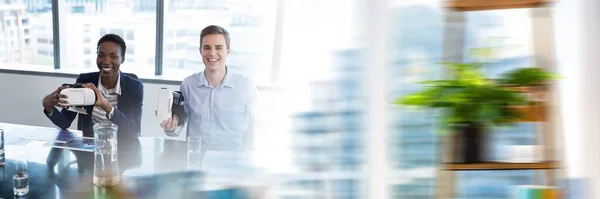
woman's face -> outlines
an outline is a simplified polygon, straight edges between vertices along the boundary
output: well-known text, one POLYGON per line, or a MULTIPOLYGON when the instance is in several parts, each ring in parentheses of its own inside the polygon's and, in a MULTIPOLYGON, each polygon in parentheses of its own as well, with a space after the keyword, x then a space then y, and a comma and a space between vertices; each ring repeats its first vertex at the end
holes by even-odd
POLYGON ((100 44, 97 50, 97 60, 96 60, 98 68, 103 76, 117 76, 121 64, 124 60, 121 54, 121 50, 118 44, 113 42, 107 41, 100 44))

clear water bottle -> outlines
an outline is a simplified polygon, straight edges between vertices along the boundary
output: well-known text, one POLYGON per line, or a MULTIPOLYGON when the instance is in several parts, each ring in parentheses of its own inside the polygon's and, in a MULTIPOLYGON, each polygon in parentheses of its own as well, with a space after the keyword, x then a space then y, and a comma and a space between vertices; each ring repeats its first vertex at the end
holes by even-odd
POLYGON ((117 154, 117 134, 118 126, 112 123, 98 123, 93 126, 95 136, 94 167, 94 172, 93 181, 94 185, 99 186, 112 186, 118 184, 120 181, 117 154))

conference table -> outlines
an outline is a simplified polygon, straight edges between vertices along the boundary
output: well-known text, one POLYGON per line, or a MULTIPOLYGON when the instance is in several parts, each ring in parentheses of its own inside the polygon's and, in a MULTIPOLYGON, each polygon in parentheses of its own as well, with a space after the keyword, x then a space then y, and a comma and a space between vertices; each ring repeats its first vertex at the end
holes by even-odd
MULTIPOLYGON (((212 176, 201 170, 187 168, 186 142, 182 141, 171 140, 155 137, 133 137, 118 135, 117 141, 118 164, 120 175, 120 183, 114 186, 106 187, 95 186, 92 182, 93 177, 94 155, 93 150, 86 150, 70 149, 62 147, 52 140, 58 135, 61 129, 45 127, 0 123, 0 128, 4 129, 5 154, 6 156, 5 165, 0 167, 0 198, 13 198, 13 176, 15 172, 13 161, 24 158, 28 160, 29 193, 21 198, 248 198, 250 193, 257 194, 260 187, 248 180, 243 182, 247 184, 235 184, 239 181, 239 176, 212 176)), ((81 131, 68 130, 76 137, 82 137, 81 131)), ((251 198, 256 198, 254 194, 251 198)))

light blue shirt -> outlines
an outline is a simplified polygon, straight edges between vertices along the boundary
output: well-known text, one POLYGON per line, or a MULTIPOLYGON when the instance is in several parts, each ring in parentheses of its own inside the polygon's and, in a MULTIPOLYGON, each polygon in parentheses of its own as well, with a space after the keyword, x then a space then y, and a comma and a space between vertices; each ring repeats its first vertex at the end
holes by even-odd
MULTIPOLYGON (((249 130, 251 121, 253 121, 255 117, 258 94, 257 88, 251 80, 244 76, 228 71, 222 82, 217 88, 210 85, 205 76, 204 72, 199 72, 184 79, 181 85, 180 90, 184 97, 184 107, 187 118, 187 136, 199 136, 202 140, 202 146, 209 150, 232 151, 243 151, 245 147, 243 141, 244 136, 249 130)), ((176 132, 177 136, 181 130, 181 126, 176 132)))

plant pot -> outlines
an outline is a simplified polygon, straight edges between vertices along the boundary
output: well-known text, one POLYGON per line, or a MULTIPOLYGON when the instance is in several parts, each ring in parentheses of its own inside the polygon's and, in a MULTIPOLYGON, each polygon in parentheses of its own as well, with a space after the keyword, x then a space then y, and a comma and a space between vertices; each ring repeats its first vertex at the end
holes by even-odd
POLYGON ((546 101, 546 99, 548 95, 549 85, 545 84, 535 84, 537 85, 523 86, 503 86, 503 88, 520 93, 526 100, 534 102, 541 102, 546 101))
POLYGON ((546 105, 543 103, 538 103, 536 104, 531 105, 513 106, 508 106, 507 108, 514 112, 518 113, 522 117, 511 122, 543 122, 547 120, 546 109, 546 105))
POLYGON ((457 126, 456 132, 456 136, 454 138, 454 143, 455 147, 454 151, 455 155, 455 161, 458 163, 479 163, 483 162, 484 157, 485 145, 486 147, 483 129, 481 126, 471 122, 467 122, 457 126))

